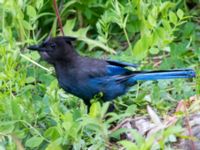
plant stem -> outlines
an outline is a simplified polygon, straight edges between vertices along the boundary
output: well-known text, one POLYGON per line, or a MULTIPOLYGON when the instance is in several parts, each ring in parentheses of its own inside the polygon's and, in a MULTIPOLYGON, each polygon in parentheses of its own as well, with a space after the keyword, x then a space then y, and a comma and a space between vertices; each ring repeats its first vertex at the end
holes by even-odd
POLYGON ((64 37, 64 35, 63 27, 62 23, 59 12, 58 7, 56 1, 57 0, 53 0, 53 4, 56 15, 60 29, 61 32, 64 37))
POLYGON ((20 57, 21 56, 32 63, 46 71, 50 73, 51 73, 53 72, 49 69, 48 69, 41 65, 36 62, 25 55, 20 53, 20 57))
POLYGON ((130 47, 132 51, 132 46, 129 39, 127 32, 125 28, 123 28, 123 31, 125 35, 126 39, 128 43, 129 49, 130 47))

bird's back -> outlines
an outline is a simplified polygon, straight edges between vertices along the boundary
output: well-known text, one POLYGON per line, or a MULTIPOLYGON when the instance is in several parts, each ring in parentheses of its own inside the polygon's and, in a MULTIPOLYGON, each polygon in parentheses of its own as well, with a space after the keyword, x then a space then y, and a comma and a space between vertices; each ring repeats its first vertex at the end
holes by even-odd
MULTIPOLYGON (((116 68, 124 73, 127 73, 125 72, 123 67, 117 67, 113 68, 113 66, 109 64, 106 60, 93 59, 85 57, 80 57, 71 65, 67 66, 67 64, 63 64, 59 66, 56 70, 60 86, 66 91, 75 95, 81 98, 85 101, 89 101, 91 99, 96 95, 101 92, 103 93, 103 100, 109 100, 113 99, 118 96, 124 94, 127 90, 128 86, 127 88, 124 83, 119 82, 116 77, 120 78, 120 74, 117 75, 109 70, 116 69, 116 68)), ((129 71, 127 70, 127 72, 131 72, 129 71)))

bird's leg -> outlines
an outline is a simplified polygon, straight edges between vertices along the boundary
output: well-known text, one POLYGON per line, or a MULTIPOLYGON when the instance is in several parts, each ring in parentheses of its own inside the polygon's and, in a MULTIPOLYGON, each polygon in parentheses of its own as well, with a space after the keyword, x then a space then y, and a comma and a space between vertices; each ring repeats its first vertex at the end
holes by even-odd
POLYGON ((109 106, 107 112, 107 113, 112 112, 115 110, 115 106, 112 100, 109 104, 109 106))
POLYGON ((90 100, 84 100, 86 99, 83 100, 85 104, 87 107, 87 113, 89 113, 91 105, 91 104, 90 100))

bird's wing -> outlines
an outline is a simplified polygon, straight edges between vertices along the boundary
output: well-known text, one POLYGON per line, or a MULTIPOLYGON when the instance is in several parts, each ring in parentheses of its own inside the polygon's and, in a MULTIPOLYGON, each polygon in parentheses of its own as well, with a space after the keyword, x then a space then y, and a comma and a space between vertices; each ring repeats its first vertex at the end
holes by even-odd
POLYGON ((132 71, 126 68, 120 66, 112 65, 111 66, 110 64, 106 66, 106 75, 109 76, 114 76, 112 77, 119 76, 124 76, 132 74, 132 71))
POLYGON ((129 75, 133 73, 133 71, 132 71, 127 68, 125 68, 129 66, 133 67, 137 65, 121 62, 109 60, 105 60, 91 59, 87 59, 87 61, 86 62, 86 58, 82 58, 82 61, 80 61, 78 66, 81 73, 81 77, 83 74, 87 76, 86 77, 94 78, 105 77, 112 79, 113 77, 113 79, 117 76, 125 76, 129 75), (81 64, 81 68, 80 66, 81 64))
POLYGON ((138 66, 138 65, 125 62, 123 62, 112 60, 106 60, 106 62, 110 64, 110 65, 122 67, 132 67, 137 68, 138 66))
POLYGON ((107 74, 110 76, 114 76, 118 75, 120 76, 124 76, 128 75, 132 73, 133 72, 125 67, 132 67, 136 68, 137 66, 136 64, 126 63, 128 62, 123 62, 112 60, 106 60, 106 61, 108 64, 106 68, 107 68, 107 74))

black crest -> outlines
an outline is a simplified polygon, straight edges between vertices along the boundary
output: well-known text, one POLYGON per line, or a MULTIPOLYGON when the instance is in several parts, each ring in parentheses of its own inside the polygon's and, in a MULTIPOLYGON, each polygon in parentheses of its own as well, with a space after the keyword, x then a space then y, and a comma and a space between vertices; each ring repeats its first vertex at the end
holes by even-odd
POLYGON ((67 42, 71 42, 77 40, 77 38, 75 37, 67 36, 63 36, 63 39, 67 42))

